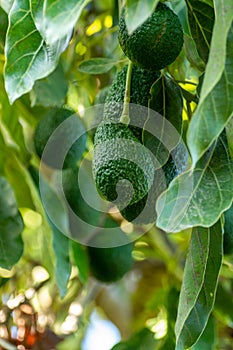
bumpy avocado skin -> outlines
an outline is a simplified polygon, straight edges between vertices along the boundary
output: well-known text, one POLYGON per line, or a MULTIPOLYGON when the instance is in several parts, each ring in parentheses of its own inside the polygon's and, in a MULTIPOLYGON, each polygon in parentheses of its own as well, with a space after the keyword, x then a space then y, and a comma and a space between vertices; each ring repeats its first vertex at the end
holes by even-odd
POLYGON ((180 53, 183 45, 183 32, 181 24, 177 15, 167 6, 165 4, 159 3, 152 15, 129 36, 125 20, 125 10, 123 9, 119 22, 119 28, 118 37, 120 45, 124 53, 132 62, 137 64, 143 68, 150 70, 160 70, 172 63, 180 53))
POLYGON ((93 173, 97 188, 102 196, 109 201, 113 201, 117 199, 118 195, 116 186, 121 181, 119 191, 120 189, 120 198, 118 198, 118 205, 123 206, 129 203, 136 203, 146 195, 153 183, 154 171, 154 165, 148 150, 141 145, 139 141, 134 135, 126 124, 118 123, 101 123, 97 129, 94 141, 95 149, 94 147, 93 173))
POLYGON ((233 204, 228 210, 224 212, 225 223, 224 226, 224 237, 223 250, 225 255, 228 255, 233 254, 233 204))
MULTIPOLYGON (((156 71, 149 71, 141 68, 133 64, 131 79, 130 99, 130 103, 131 103, 129 107, 130 111, 131 125, 128 125, 130 129, 139 140, 142 141, 142 129, 147 117, 148 117, 146 108, 143 107, 148 107, 148 102, 151 96, 150 91, 151 87, 155 81, 160 77, 160 73, 156 71)), ((110 87, 105 101, 104 118, 105 120, 110 121, 117 122, 122 114, 125 91, 126 78, 127 74, 128 65, 125 65, 118 73, 114 79, 110 87)))
POLYGON ((133 264, 132 252, 133 248, 133 244, 129 243, 122 246, 106 248, 88 247, 88 252, 90 265, 90 269, 92 273, 95 278, 101 281, 111 283, 109 282, 114 282, 122 278, 131 268, 133 264))
POLYGON ((155 172, 153 184, 150 189, 147 195, 137 202, 137 203, 126 206, 125 208, 120 211, 122 215, 126 220, 130 222, 134 221, 135 224, 148 224, 152 223, 156 221, 156 207, 155 209, 157 199, 161 192, 167 188, 172 180, 179 174, 178 170, 172 156, 170 156, 167 162, 162 168, 155 172), (163 172, 163 174, 160 173, 163 172))

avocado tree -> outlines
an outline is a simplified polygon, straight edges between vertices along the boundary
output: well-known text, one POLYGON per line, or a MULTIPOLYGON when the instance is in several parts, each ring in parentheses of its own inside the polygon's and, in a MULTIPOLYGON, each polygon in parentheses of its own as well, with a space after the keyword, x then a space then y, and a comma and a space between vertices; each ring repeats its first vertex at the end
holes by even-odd
POLYGON ((106 346, 103 334, 99 349, 196 350, 232 349, 233 327, 233 116, 233 0, 152 0, 86 0, 72 1, 0 0, 0 7, 0 296, 0 349, 95 349, 99 344, 88 345, 89 323, 97 309, 100 316, 116 325, 120 335, 106 346))

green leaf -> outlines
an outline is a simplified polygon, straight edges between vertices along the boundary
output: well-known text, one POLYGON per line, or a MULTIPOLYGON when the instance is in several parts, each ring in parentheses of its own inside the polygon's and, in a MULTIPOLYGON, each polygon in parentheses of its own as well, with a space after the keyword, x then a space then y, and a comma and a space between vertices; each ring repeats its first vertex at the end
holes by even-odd
POLYGON ((190 36, 186 34, 184 34, 184 48, 185 54, 187 57, 187 58, 191 64, 193 66, 201 72, 203 72, 205 69, 205 65, 203 61, 200 57, 197 51, 196 45, 193 38, 190 36))
POLYGON ((11 278, 6 278, 0 277, 0 288, 4 286, 10 279, 11 278))
POLYGON ((6 57, 5 72, 5 87, 9 97, 10 102, 13 103, 18 98, 31 90, 36 80, 43 78, 53 71, 56 67, 60 55, 68 45, 69 41, 69 37, 65 37, 61 41, 57 41, 51 46, 46 45, 44 40, 39 33, 36 28, 32 18, 29 2, 28 0, 15 0, 9 14, 9 26, 6 39, 5 53, 6 57))
POLYGON ((21 256, 23 252, 23 242, 21 237, 21 233, 24 228, 24 224, 20 212, 19 212, 13 189, 8 182, 6 178, 0 176, 0 252, 1 250, 0 259, 0 267, 7 269, 11 269, 13 265, 17 263, 21 256))
POLYGON ((52 229, 53 233, 53 246, 55 254, 56 260, 55 272, 56 280, 60 293, 61 297, 64 298, 67 292, 67 285, 70 277, 71 271, 71 265, 69 257, 69 238, 65 236, 62 232, 58 230, 56 226, 49 220, 49 223, 52 229))
POLYGON ((195 344, 203 332, 206 326, 215 301, 216 290, 222 261, 223 250, 222 248, 223 240, 222 225, 220 219, 215 225, 209 228, 204 228, 198 227, 193 229, 188 255, 186 261, 182 285, 179 302, 178 313, 175 329, 177 343, 176 350, 184 350, 195 344))
POLYGON ((215 320, 213 316, 210 316, 207 325, 204 330, 201 336, 197 342, 194 346, 192 346, 190 350, 215 350, 216 348, 216 342, 217 338, 216 329, 216 325, 215 320))
POLYGON ((208 227, 214 224, 218 219, 224 210, 226 210, 231 205, 233 194, 233 162, 230 157, 227 150, 227 144, 224 132, 210 149, 205 154, 199 161, 194 169, 189 170, 174 179, 171 183, 167 191, 160 196, 157 203, 157 213, 158 215, 157 226, 168 232, 178 232, 184 229, 195 226, 201 226, 208 227))
POLYGON ((0 180, 0 220, 3 220, 7 218, 16 216, 18 212, 18 209, 16 201, 14 192, 8 181, 3 177, 1 175, 0 180))
POLYGON ((71 250, 74 261, 77 267, 78 268, 80 281, 84 284, 86 284, 88 279, 89 268, 89 264, 88 257, 87 253, 85 249, 82 245, 77 242, 72 240, 71 243, 71 250))
POLYGON ((82 62, 79 66, 79 71, 83 73, 90 74, 102 74, 106 73, 115 66, 117 62, 113 59, 105 58, 97 57, 99 58, 93 58, 82 62))
POLYGON ((228 143, 229 150, 232 158, 233 158, 233 116, 228 122, 226 126, 226 131, 228 143))
POLYGON ((214 10, 212 1, 196 0, 186 0, 188 11, 188 17, 190 30, 193 38, 196 43, 198 53, 204 62, 208 62, 208 58, 214 22, 214 10))
POLYGON ((54 72, 45 78, 36 82, 31 92, 30 91, 31 107, 41 105, 45 107, 62 107, 65 101, 66 94, 68 90, 68 86, 63 69, 61 65, 59 65, 54 72))
POLYGON ((232 291, 232 287, 230 279, 226 285, 222 283, 218 285, 217 294, 216 292, 215 310, 220 316, 220 318, 224 320, 224 323, 229 324, 233 322, 233 306, 232 291))
POLYGON ((14 1, 15 0, 1 0, 0 3, 0 5, 2 8, 6 13, 9 13, 10 10, 14 1))
POLYGON ((187 135, 187 140, 193 161, 193 167, 221 132, 231 116, 233 115, 233 76, 232 72, 233 60, 232 51, 233 53, 233 2, 230 0, 223 1, 216 1, 216 20, 214 28, 209 59, 201 91, 200 100, 199 104, 191 120, 187 135))
POLYGON ((69 36, 72 31, 82 12, 84 8, 91 0, 71 0, 67 1, 59 0, 54 1, 54 0, 41 1, 37 0, 30 0, 32 8, 32 11, 36 26, 39 31, 46 42, 51 45, 68 35, 69 36))
POLYGON ((24 224, 20 213, 18 212, 15 216, 9 217, 4 219, 0 218, 0 248, 1 252, 0 259, 0 265, 1 267, 9 270, 18 262, 21 257, 23 253, 23 243, 21 235, 24 227, 24 224))
POLYGON ((128 30, 129 34, 132 34, 152 13, 156 7, 159 2, 159 0, 143 0, 145 1, 139 0, 127 0, 126 5, 126 23, 128 30))
POLYGON ((26 207, 34 210, 35 206, 34 205, 30 187, 28 186, 27 179, 27 171, 24 164, 12 150, 5 148, 6 156, 4 167, 4 172, 14 189, 15 194, 19 207, 26 207))
MULTIPOLYGON (((59 192, 53 184, 49 184, 41 172, 40 174, 39 182, 40 186, 40 193, 45 211, 49 219, 60 231, 69 236, 70 231, 69 228, 69 220, 66 205, 62 197, 59 192)), ((61 172, 56 174, 57 178, 58 177, 62 176, 61 172)))
POLYGON ((143 349, 150 350, 154 350, 158 341, 154 338, 154 335, 149 329, 145 328, 140 331, 132 336, 129 340, 125 342, 121 342, 115 345, 111 350, 136 350, 134 349, 141 350, 145 350, 143 349))
POLYGON ((180 135, 182 131, 182 114, 183 102, 181 90, 177 84, 171 79, 163 75, 161 75, 151 87, 151 98, 149 102, 149 108, 155 111, 165 118, 160 120, 161 124, 158 127, 158 120, 153 113, 150 113, 145 125, 146 131, 144 129, 143 138, 143 143, 155 156, 161 166, 166 163, 166 162, 169 157, 169 152, 176 147, 180 139, 180 135), (150 130, 156 131, 156 136, 148 132, 150 130), (173 137, 169 139, 169 134, 173 134, 173 137))

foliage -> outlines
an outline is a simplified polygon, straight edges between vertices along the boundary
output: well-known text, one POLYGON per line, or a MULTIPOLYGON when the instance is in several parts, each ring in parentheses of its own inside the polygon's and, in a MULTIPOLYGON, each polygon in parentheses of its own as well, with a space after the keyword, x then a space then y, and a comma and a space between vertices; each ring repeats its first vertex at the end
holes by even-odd
MULTIPOLYGON (((177 59, 159 72, 147 72, 150 81, 148 87, 142 70, 133 66, 131 82, 129 61, 120 48, 117 31, 120 12, 125 5, 125 24, 130 34, 136 31, 157 7, 159 0, 94 1, 88 0, 70 1, 2 0, 0 4, 0 289, 0 349, 14 349, 20 344, 26 349, 81 349, 92 313, 95 308, 118 327, 122 340, 111 349, 151 349, 201 350, 228 349, 232 346, 233 224, 232 220, 233 192, 233 0, 172 0, 166 3, 178 16, 184 32, 184 45, 177 59), (127 111, 130 95, 134 104, 140 103, 141 128, 140 141, 133 133, 123 139, 136 141, 138 147, 128 148, 125 157, 134 152, 134 161, 143 167, 145 150, 154 161, 146 175, 148 181, 138 199, 133 202, 131 210, 136 215, 153 203, 153 222, 146 226, 125 220, 114 203, 106 202, 100 196, 93 181, 92 165, 95 134, 105 114, 118 118, 127 111), (51 142, 47 142, 51 133, 47 126, 43 124, 46 147, 37 154, 35 144, 35 132, 46 116, 50 116, 56 111, 65 110, 74 115, 75 124, 60 129, 59 140, 52 149, 59 157, 67 143, 71 145, 81 136, 82 143, 71 169, 59 170, 48 166, 39 157, 46 159, 46 150, 51 142), (133 242, 130 246, 130 256, 122 256, 121 247, 105 247, 106 255, 100 273, 109 273, 107 280, 111 280, 111 266, 117 267, 122 278, 112 284, 102 283, 95 276, 90 250, 101 253, 100 246, 86 247, 97 236, 107 231, 107 241, 116 242, 117 237, 128 237, 133 242), (128 260, 128 266, 117 266, 119 257, 128 260), (110 251, 117 251, 113 263, 106 266, 113 256, 110 251), (110 104, 103 106, 105 100, 110 104)), ((117 162, 122 155, 121 147, 115 141, 121 131, 117 123, 118 132, 112 138, 105 129, 101 134, 102 149, 101 164, 105 165, 108 158, 117 162)), ((132 167, 126 188, 130 180, 143 186, 132 167)), ((131 105, 127 112, 133 114, 135 109, 131 105)))

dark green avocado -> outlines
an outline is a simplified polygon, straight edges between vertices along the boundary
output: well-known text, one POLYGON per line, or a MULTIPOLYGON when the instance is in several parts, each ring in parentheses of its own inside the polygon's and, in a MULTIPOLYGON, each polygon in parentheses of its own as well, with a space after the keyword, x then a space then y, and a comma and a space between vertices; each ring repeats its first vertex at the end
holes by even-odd
POLYGON ((178 17, 166 4, 159 3, 151 16, 130 35, 128 33, 125 20, 125 10, 123 9, 119 22, 119 28, 118 37, 121 48, 127 57, 134 63, 145 69, 152 70, 160 70, 172 63, 180 53, 183 45, 183 30, 178 17))

